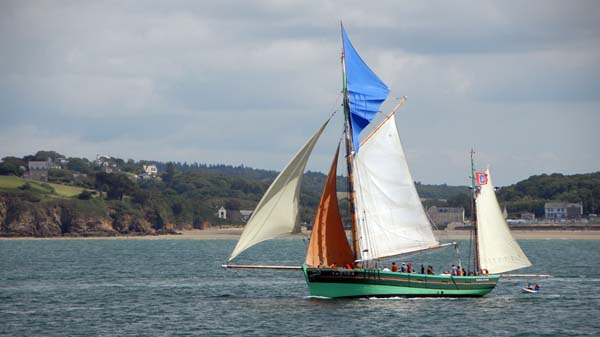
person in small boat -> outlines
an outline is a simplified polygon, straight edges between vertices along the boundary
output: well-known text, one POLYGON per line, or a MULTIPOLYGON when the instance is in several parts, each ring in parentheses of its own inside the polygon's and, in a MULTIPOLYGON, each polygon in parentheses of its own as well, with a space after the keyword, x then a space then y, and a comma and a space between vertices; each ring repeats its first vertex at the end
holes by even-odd
POLYGON ((392 262, 391 270, 392 272, 396 272, 398 271, 398 267, 396 263, 394 262, 392 262))
POLYGON ((536 283, 534 287, 535 292, 536 291, 538 291, 542 288, 536 283))
POLYGON ((402 263, 400 270, 402 272, 406 272, 407 270, 406 263, 402 263))

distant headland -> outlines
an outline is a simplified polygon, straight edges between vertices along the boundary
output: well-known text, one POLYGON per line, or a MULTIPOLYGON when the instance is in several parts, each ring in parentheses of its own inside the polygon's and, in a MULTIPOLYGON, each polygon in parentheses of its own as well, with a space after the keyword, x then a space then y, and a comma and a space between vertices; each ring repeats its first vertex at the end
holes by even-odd
MULTIPOLYGON (((127 160, 99 154, 95 159, 68 157, 54 151, 39 151, 34 154, 21 157, 3 157, 0 163, 0 237, 99 237, 165 235, 189 235, 203 231, 208 236, 226 237, 234 232, 223 229, 244 225, 277 172, 240 166, 127 160)), ((586 174, 566 175, 559 174, 537 175, 500 189, 497 194, 509 223, 517 232, 544 231, 587 233, 600 233, 600 221, 596 216, 600 211, 600 172, 586 174)), ((429 185, 417 182, 416 186, 434 226, 443 233, 459 236, 467 232, 470 221, 470 189, 465 186, 429 185)), ((303 227, 309 230, 326 176, 322 173, 310 171, 304 174, 301 191, 298 233, 303 227)), ((348 214, 346 202, 340 202, 340 213, 348 214)), ((337 195, 341 201, 346 197, 346 191, 340 190, 337 195)), ((344 177, 338 176, 338 186, 345 187, 344 177)))

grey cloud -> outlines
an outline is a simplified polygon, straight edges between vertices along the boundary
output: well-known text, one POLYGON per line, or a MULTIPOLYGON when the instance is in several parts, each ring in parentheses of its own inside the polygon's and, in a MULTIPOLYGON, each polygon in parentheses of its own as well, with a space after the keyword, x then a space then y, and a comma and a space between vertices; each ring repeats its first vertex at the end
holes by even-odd
MULTIPOLYGON (((410 96, 396 118, 415 179, 433 183, 463 183, 468 148, 477 147, 484 161, 495 166, 495 181, 503 185, 535 173, 592 171, 600 166, 594 145, 600 141, 589 125, 598 124, 600 57, 598 45, 600 16, 595 2, 534 1, 525 3, 500 1, 464 2, 352 2, 260 1, 193 1, 37 2, 7 1, 0 3, 0 156, 11 154, 22 155, 50 146, 69 155, 90 155, 114 151, 114 155, 143 159, 238 163, 278 170, 331 112, 341 89, 339 23, 342 18, 351 37, 367 62, 391 86, 393 97, 410 96), (530 130, 553 130, 552 138, 542 133, 532 135, 530 130)), ((340 130, 334 124, 317 149, 309 168, 325 171, 340 130)))

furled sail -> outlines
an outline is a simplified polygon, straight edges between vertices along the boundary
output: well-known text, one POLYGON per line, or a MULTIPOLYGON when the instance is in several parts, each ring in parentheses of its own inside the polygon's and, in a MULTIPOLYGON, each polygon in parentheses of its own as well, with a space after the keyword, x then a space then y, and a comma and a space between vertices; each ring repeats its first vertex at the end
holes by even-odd
POLYGON ((306 258, 306 264, 310 266, 327 266, 334 264, 341 266, 348 264, 353 265, 354 257, 344 230, 338 206, 336 186, 336 179, 337 163, 339 152, 339 145, 338 145, 319 204, 313 225, 312 232, 306 258))
POLYGON ((323 125, 304 145, 275 179, 267 191, 262 197, 245 227, 239 240, 236 246, 228 259, 230 261, 242 252, 252 246, 263 241, 274 238, 281 235, 291 233, 295 227, 298 211, 298 203, 300 182, 307 162, 316 143, 329 121, 329 118, 323 125))
POLYGON ((361 151, 354 157, 356 202, 356 211, 358 220, 359 242, 362 260, 370 260, 439 247, 439 243, 434 236, 431 225, 425 213, 409 170, 396 127, 395 119, 392 117, 383 122, 373 134, 361 146, 361 151))
POLYGON ((518 244, 514 239, 511 234, 498 203, 495 193, 491 177, 488 168, 485 172, 487 176, 487 183, 482 186, 476 198, 477 222, 477 233, 479 252, 479 261, 481 270, 486 269, 491 274, 501 273, 530 266, 532 265, 518 244))
POLYGON ((360 132, 368 125, 379 110, 380 107, 387 97, 390 91, 386 84, 374 73, 362 59, 352 45, 345 31, 342 26, 342 36, 344 49, 344 53, 350 115, 350 119, 352 127, 354 150, 358 151, 360 142, 359 137, 360 132))

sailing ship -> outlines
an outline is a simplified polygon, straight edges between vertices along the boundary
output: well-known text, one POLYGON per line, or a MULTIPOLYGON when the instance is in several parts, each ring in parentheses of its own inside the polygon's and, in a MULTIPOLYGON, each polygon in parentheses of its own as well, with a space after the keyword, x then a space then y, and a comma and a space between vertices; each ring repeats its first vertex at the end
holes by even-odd
POLYGON ((276 178, 263 196, 245 227, 238 242, 223 267, 228 268, 245 268, 300 269, 303 273, 311 296, 339 297, 433 296, 438 297, 484 296, 497 285, 500 273, 531 265, 511 235, 497 202, 489 172, 484 173, 479 184, 473 179, 473 205, 477 215, 474 223, 476 242, 476 261, 468 276, 440 275, 389 271, 378 267, 387 259, 440 248, 451 244, 441 244, 436 238, 415 187, 398 134, 394 114, 407 98, 402 99, 377 127, 361 140, 360 134, 376 115, 389 93, 389 88, 368 66, 353 47, 342 25, 342 54, 344 133, 352 234, 349 240, 344 229, 338 205, 336 179, 337 165, 340 148, 338 143, 315 216, 305 262, 302 266, 236 265, 229 263, 247 249, 261 242, 291 233, 297 225, 299 189, 306 164, 317 141, 330 121, 331 116, 308 140, 276 178))

